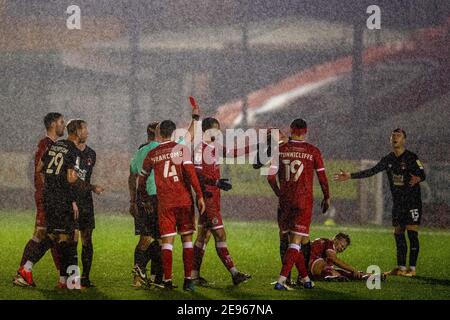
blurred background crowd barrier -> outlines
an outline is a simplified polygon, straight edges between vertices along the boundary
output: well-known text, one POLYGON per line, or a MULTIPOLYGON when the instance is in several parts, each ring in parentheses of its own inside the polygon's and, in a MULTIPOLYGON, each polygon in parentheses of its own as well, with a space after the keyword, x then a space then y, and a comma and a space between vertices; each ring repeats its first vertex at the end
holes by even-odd
MULTIPOLYGON (((422 184, 425 226, 450 227, 449 157, 450 75, 450 6, 448 1, 376 1, 322 0, 310 1, 278 0, 238 1, 187 0, 155 1, 81 0, 76 3, 81 8, 81 30, 68 30, 66 25, 68 1, 0 0, 0 97, 2 140, 0 151, 0 208, 33 208, 32 159, 37 142, 44 134, 42 118, 49 111, 63 112, 66 119, 83 118, 89 123, 89 144, 99 153, 94 180, 109 189, 96 203, 99 212, 127 212, 127 182, 129 161, 134 150, 145 141, 145 128, 148 122, 172 118, 181 128, 189 122, 191 112, 186 98, 192 94, 199 101, 203 115, 218 117, 223 128, 280 127, 285 133, 292 118, 303 117, 309 124, 309 140, 323 151, 329 178, 341 168, 352 171, 368 167, 390 151, 388 138, 392 128, 403 127, 408 134, 408 148, 419 155, 426 168, 427 181, 422 184), (369 30, 366 25, 367 5, 376 4, 381 8, 381 30, 369 30)), ((338 224, 390 224, 391 199, 385 175, 339 185, 331 182, 333 218, 338 224)), ((243 219, 276 219, 276 202, 264 177, 246 165, 224 167, 224 173, 232 179, 234 189, 225 194, 222 209, 225 216, 243 219)), ((320 222, 328 218, 316 213, 316 221, 320 222)), ((316 188, 316 201, 320 200, 320 190, 316 188)))

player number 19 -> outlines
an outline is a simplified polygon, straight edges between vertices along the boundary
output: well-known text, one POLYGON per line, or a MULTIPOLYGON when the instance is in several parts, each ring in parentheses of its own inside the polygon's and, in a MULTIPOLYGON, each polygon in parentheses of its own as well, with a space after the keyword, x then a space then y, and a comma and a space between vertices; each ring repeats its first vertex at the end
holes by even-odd
POLYGON ((294 179, 296 182, 299 178, 304 169, 304 167, 303 163, 299 160, 295 160, 291 162, 290 160, 284 160, 282 161, 285 166, 286 181, 290 181, 291 174, 295 174, 294 179))

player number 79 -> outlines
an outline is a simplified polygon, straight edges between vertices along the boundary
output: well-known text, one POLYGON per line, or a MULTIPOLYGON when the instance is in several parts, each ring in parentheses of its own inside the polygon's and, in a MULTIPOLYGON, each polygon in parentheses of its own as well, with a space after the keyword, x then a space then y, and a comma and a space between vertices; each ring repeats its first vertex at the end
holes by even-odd
POLYGON ((52 166, 55 165, 56 167, 55 175, 58 175, 60 171, 64 161, 62 153, 57 153, 57 155, 54 151, 50 150, 48 153, 52 158, 48 165, 46 172, 48 174, 52 174, 53 172, 52 166))

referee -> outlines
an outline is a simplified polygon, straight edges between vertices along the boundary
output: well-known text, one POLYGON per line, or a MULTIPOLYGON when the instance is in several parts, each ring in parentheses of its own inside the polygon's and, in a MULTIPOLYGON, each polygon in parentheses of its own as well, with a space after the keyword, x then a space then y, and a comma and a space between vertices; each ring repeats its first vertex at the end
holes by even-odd
POLYGON ((359 179, 369 177, 386 170, 393 199, 392 218, 392 224, 394 227, 394 234, 397 252, 397 267, 387 273, 388 275, 416 276, 416 266, 419 250, 419 246, 418 231, 422 215, 422 209, 421 192, 419 183, 425 180, 425 174, 423 166, 419 160, 417 155, 405 148, 406 138, 406 134, 403 129, 397 128, 391 132, 390 140, 393 151, 383 158, 372 168, 362 171, 354 173, 346 172, 342 170, 334 176, 334 181, 345 181, 349 179, 359 179), (406 268, 407 246, 405 234, 405 229, 407 232, 410 246, 409 263, 409 269, 406 268))

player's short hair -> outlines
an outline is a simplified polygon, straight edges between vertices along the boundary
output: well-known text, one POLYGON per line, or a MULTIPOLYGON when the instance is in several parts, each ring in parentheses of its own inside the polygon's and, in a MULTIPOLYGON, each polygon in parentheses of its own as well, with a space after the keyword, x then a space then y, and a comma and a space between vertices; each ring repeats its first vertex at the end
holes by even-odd
POLYGON ((87 123, 83 120, 81 119, 71 119, 67 124, 66 128, 67 128, 68 135, 72 134, 76 134, 78 129, 79 130, 82 129, 82 125, 87 123))
POLYGON ((147 136, 149 140, 154 140, 156 136, 155 132, 156 130, 157 125, 158 127, 159 122, 150 122, 147 127, 147 136))
POLYGON ((220 126, 220 125, 219 121, 215 118, 211 117, 207 117, 202 120, 202 131, 205 132, 210 129, 213 128, 214 125, 220 126))
POLYGON ((291 129, 307 129, 307 125, 306 121, 300 118, 293 120, 290 126, 291 129))
POLYGON ((160 132, 161 137, 162 137, 166 138, 171 137, 172 133, 176 130, 176 125, 173 121, 169 120, 164 120, 159 124, 160 132))
POLYGON ((351 242, 349 235, 341 232, 339 233, 335 236, 335 238, 345 240, 347 244, 347 246, 349 246, 351 242))
POLYGON ((51 112, 46 114, 43 121, 46 129, 48 130, 51 126, 52 123, 57 121, 58 119, 62 117, 62 114, 57 112, 51 112))
POLYGON ((403 137, 406 138, 406 134, 405 130, 404 130, 400 128, 397 128, 393 130, 392 133, 401 133, 405 136, 403 137))

